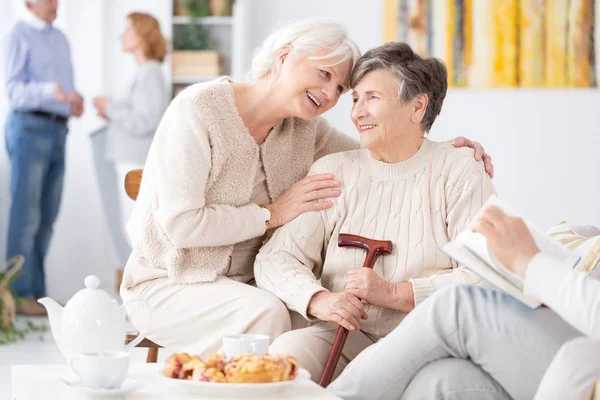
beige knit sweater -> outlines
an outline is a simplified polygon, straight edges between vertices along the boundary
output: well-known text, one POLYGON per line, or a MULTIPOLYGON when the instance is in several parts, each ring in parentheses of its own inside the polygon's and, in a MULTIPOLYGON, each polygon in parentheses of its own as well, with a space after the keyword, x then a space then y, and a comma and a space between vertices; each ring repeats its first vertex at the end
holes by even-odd
MULTIPOLYGON (((332 128, 323 117, 307 121, 296 118, 285 119, 273 129, 264 143, 259 147, 245 126, 237 110, 230 79, 226 78, 194 85, 186 89, 172 101, 159 125, 145 165, 140 191, 127 228, 135 251, 127 264, 136 264, 130 270, 139 271, 140 266, 166 269, 170 279, 177 283, 191 283, 212 281, 226 273, 234 244, 265 234, 264 216, 258 205, 249 203, 260 154, 262 158, 270 199, 275 200, 293 184, 304 177, 315 160, 327 154, 359 148, 358 142, 332 128)), ((129 276, 128 282, 139 282, 136 276, 129 276)))
MULTIPOLYGON (((297 311, 308 319, 307 306, 312 296, 321 290, 344 291, 346 270, 362 266, 366 254, 362 249, 337 247, 339 233, 348 233, 393 242, 393 254, 379 257, 374 270, 386 280, 392 282, 412 282, 416 306, 443 286, 465 283, 483 284, 481 279, 469 271, 459 267, 438 250, 439 246, 455 237, 468 223, 489 196, 494 193, 494 188, 481 163, 474 160, 473 150, 466 148, 457 149, 449 142, 439 143, 426 140, 417 153, 405 162, 388 164, 374 160, 366 149, 334 154, 323 158, 313 165, 310 174, 326 171, 333 173, 342 183, 342 196, 333 200, 334 206, 326 211, 306 213, 279 229, 261 250, 255 261, 255 276, 258 286, 272 292, 284 301, 290 309, 297 311), (322 285, 316 281, 322 279, 322 285)), ((361 323, 361 329, 378 336, 387 335, 406 315, 399 311, 367 305, 369 318, 361 323)))

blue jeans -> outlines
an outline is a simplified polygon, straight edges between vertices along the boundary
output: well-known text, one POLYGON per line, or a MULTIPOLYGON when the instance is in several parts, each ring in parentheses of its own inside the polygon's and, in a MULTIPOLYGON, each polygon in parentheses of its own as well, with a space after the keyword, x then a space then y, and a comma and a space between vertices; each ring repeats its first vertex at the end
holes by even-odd
POLYGON ((58 214, 62 193, 65 164, 65 146, 67 131, 66 124, 24 112, 12 111, 8 117, 6 125, 6 145, 11 167, 11 179, 10 190, 12 199, 8 231, 7 257, 21 254, 26 259, 22 272, 14 282, 14 289, 19 296, 25 298, 39 298, 45 296, 44 261, 53 230, 53 225, 58 214))

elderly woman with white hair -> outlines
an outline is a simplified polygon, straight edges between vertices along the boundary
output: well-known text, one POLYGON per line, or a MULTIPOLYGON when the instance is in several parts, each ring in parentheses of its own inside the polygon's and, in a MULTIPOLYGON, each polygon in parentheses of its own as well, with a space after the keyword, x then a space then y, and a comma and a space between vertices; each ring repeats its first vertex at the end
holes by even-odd
POLYGON ((285 333, 273 342, 270 352, 294 355, 316 380, 321 375, 339 324, 350 331, 337 370, 338 374, 354 357, 392 331, 408 313, 438 290, 461 283, 484 284, 480 277, 459 266, 438 250, 439 246, 449 241, 465 228, 494 190, 481 162, 474 161, 472 150, 456 148, 447 142, 434 142, 425 137, 441 110, 447 88, 447 69, 439 59, 419 57, 406 43, 389 43, 366 53, 358 60, 350 80, 354 102, 351 117, 359 133, 362 149, 324 156, 312 166, 309 177, 331 172, 340 182, 341 196, 331 199, 332 207, 301 215, 278 230, 260 252, 255 261, 255 275, 258 287, 268 290, 285 302, 287 306, 315 323, 309 327, 285 333), (342 232, 394 243, 392 253, 377 259, 374 269, 361 268, 365 255, 363 249, 338 247, 338 237, 342 232))
POLYGON ((253 264, 267 230, 279 227, 300 215, 331 208, 332 201, 313 202, 337 197, 340 193, 336 174, 326 171, 305 177, 312 163, 325 155, 358 148, 359 144, 330 126, 320 115, 335 106, 340 96, 347 91, 351 69, 360 55, 357 46, 337 23, 325 20, 309 20, 291 24, 270 36, 258 50, 253 62, 250 82, 234 82, 227 77, 187 88, 172 101, 159 125, 148 155, 138 198, 128 225, 133 251, 125 268, 121 294, 124 299, 139 298, 147 300, 152 309, 152 323, 133 321, 138 329, 146 328, 150 339, 165 347, 204 354, 218 350, 223 334, 240 333, 263 333, 274 339, 291 328, 289 311, 275 295, 254 286, 253 264))

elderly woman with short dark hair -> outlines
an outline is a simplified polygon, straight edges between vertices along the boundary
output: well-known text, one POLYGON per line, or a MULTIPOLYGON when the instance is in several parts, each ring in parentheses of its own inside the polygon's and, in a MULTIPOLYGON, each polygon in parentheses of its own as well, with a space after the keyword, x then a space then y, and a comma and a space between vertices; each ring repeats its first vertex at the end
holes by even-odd
POLYGON ((316 380, 320 377, 339 324, 350 331, 336 374, 358 354, 393 330, 412 309, 442 288, 462 283, 482 284, 481 278, 458 266, 437 249, 463 230, 494 190, 481 162, 474 160, 472 150, 454 147, 450 142, 433 142, 426 137, 440 111, 447 91, 447 69, 439 59, 419 57, 406 43, 389 43, 366 53, 359 59, 351 75, 353 94, 352 120, 360 136, 361 149, 328 155, 313 164, 310 174, 330 172, 341 182, 341 196, 331 199, 333 206, 328 209, 303 214, 279 229, 261 250, 255 262, 255 275, 258 286, 275 294, 290 308, 315 323, 310 327, 285 333, 274 341, 270 351, 294 355, 316 380), (392 254, 378 259, 373 270, 361 268, 365 253, 358 249, 338 248, 338 237, 340 232, 393 242, 392 254))

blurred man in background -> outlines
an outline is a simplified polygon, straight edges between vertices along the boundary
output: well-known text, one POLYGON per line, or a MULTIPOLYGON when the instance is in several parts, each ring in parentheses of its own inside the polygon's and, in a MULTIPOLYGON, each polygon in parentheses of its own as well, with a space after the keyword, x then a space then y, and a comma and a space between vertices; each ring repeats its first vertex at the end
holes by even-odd
POLYGON ((43 307, 35 299, 45 296, 44 262, 61 199, 65 164, 65 146, 69 116, 80 117, 83 112, 83 98, 74 91, 73 72, 69 44, 64 34, 52 25, 57 16, 58 0, 25 0, 28 13, 9 31, 4 55, 5 71, 4 81, 10 109, 6 125, 6 145, 11 167, 11 180, 10 189, 12 198, 8 233, 7 258, 20 254, 25 257, 24 269, 14 283, 14 290, 22 300, 17 307, 20 314, 37 315, 46 313, 43 307))

